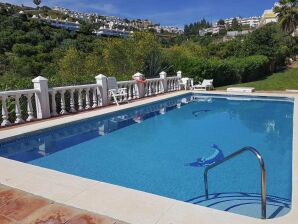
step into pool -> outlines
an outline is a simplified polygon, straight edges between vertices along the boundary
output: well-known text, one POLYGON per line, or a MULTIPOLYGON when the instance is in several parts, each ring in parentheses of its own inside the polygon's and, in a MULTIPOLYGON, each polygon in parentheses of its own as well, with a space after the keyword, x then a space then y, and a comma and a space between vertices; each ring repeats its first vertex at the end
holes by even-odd
POLYGON ((83 177, 126 187, 163 196, 198 205, 258 218, 261 217, 261 205, 260 170, 258 162, 251 153, 245 153, 209 171, 209 198, 206 199, 204 189, 204 169, 247 145, 256 148, 262 156, 265 162, 267 174, 267 218, 274 218, 287 214, 291 208, 292 178, 293 99, 280 97, 259 97, 203 94, 188 94, 177 97, 171 98, 146 105, 120 111, 30 134, 0 143, 0 156, 10 159, 83 177))

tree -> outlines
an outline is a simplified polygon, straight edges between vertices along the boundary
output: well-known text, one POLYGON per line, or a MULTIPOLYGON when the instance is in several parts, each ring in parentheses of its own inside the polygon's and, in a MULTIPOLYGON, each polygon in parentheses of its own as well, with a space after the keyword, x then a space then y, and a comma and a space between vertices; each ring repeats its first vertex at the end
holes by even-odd
POLYGON ((222 19, 220 19, 217 23, 217 25, 225 25, 225 21, 222 19))
POLYGON ((278 20, 280 24, 283 31, 288 33, 291 34, 295 31, 298 25, 298 7, 296 6, 297 2, 296 0, 280 0, 279 2, 274 9, 274 11, 277 15, 278 16, 278 20))
POLYGON ((241 23, 240 25, 237 18, 235 18, 232 20, 231 29, 232 30, 240 31, 241 29, 241 23))
POLYGON ((33 2, 36 6, 38 8, 41 3, 41 0, 33 0, 33 2))

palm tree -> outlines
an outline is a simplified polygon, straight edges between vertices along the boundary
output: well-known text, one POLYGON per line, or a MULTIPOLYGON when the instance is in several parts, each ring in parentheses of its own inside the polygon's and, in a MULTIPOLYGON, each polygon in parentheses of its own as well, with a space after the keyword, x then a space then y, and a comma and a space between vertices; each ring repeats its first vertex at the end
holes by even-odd
POLYGON ((37 7, 38 8, 41 3, 41 0, 33 0, 33 2, 37 7))
POLYGON ((279 23, 280 23, 282 30, 290 34, 291 34, 295 31, 298 26, 298 13, 297 0, 280 0, 278 4, 275 6, 274 11, 277 14, 279 23))

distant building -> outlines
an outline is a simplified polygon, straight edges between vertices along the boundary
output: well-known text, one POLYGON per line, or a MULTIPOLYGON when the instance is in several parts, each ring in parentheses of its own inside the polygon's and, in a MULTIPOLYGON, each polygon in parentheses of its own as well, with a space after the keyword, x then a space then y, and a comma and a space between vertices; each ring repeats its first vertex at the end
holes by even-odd
POLYGON ((119 37, 128 38, 130 36, 130 32, 124 31, 126 30, 121 30, 105 28, 101 28, 98 30, 94 31, 94 32, 97 36, 110 37, 119 37))
POLYGON ((249 26, 250 28, 254 28, 258 27, 259 23, 260 23, 261 17, 257 16, 252 16, 254 17, 241 18, 243 17, 238 17, 226 19, 224 20, 225 22, 226 27, 231 27, 232 25, 233 20, 236 19, 240 25, 245 26, 249 26))
POLYGON ((265 10, 260 21, 259 27, 261 27, 269 23, 276 23, 278 20, 277 13, 276 15, 273 11, 273 9, 268 9, 270 10, 265 10))
POLYGON ((228 31, 226 36, 229 37, 235 38, 235 37, 239 36, 243 36, 248 34, 253 31, 249 30, 245 30, 243 31, 228 31))
POLYGON ((225 28, 225 26, 224 25, 220 25, 214 24, 212 27, 200 30, 199 29, 199 34, 200 36, 204 36, 208 34, 215 35, 219 34, 221 30, 224 30, 225 28))
POLYGON ((79 31, 80 29, 80 23, 78 21, 74 22, 71 22, 66 19, 66 20, 53 19, 51 17, 47 17, 45 18, 41 17, 40 20, 54 27, 68 30, 75 31, 79 31))
POLYGON ((260 22, 261 18, 262 17, 257 16, 246 18, 241 18, 240 20, 240 24, 243 26, 248 26, 252 28, 254 28, 258 27, 258 26, 260 22))

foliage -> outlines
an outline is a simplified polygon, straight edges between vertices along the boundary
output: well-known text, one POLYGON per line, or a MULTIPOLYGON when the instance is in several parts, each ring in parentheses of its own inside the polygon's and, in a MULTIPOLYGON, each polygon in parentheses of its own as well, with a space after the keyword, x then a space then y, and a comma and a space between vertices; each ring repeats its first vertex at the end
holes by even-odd
POLYGON ((294 55, 298 53, 294 47, 296 43, 295 43, 294 39, 285 33, 282 32, 276 24, 267 24, 267 25, 249 34, 245 39, 243 43, 242 51, 242 55, 246 56, 258 54, 256 55, 264 55, 268 57, 273 64, 283 65, 286 57, 294 55))
POLYGON ((268 74, 269 74, 268 68, 269 60, 266 56, 258 55, 254 55, 256 56, 250 56, 242 58, 237 58, 237 57, 227 60, 228 64, 232 66, 234 71, 239 79, 238 81, 243 82, 248 82, 261 79, 262 78, 268 74))
POLYGON ((236 39, 228 42, 214 42, 211 36, 201 37, 192 34, 197 32, 198 28, 207 27, 211 25, 205 20, 186 26, 186 35, 171 37, 161 36, 151 32, 135 32, 133 37, 124 39, 118 38, 98 38, 90 33, 91 28, 83 27, 79 33, 55 28, 28 17, 26 13, 22 16, 13 16, 18 11, 12 8, 10 10, 0 9, 0 90, 5 90, 32 87, 31 80, 36 76, 41 75, 49 79, 49 86, 56 86, 76 84, 94 83, 94 77, 100 73, 110 76, 114 76, 119 80, 129 80, 134 73, 141 72, 148 78, 157 76, 164 69, 170 76, 181 70, 187 76, 193 77, 197 81, 207 78, 214 78, 217 86, 259 79, 268 74, 268 64, 283 64, 286 58, 298 54, 298 40, 281 31, 278 26, 271 24, 257 30, 250 34, 242 41, 236 39))
POLYGON ((280 0, 278 5, 274 8, 274 12, 278 15, 278 19, 281 26, 282 30, 290 34, 291 34, 295 31, 298 26, 298 13, 297 0, 280 0))
POLYGON ((37 7, 41 4, 41 0, 33 0, 33 2, 37 7))
POLYGON ((199 34, 199 30, 206 28, 208 28, 212 26, 212 24, 204 19, 201 19, 203 20, 194 23, 188 24, 190 25, 185 25, 184 29, 184 33, 186 36, 197 35, 199 34))

